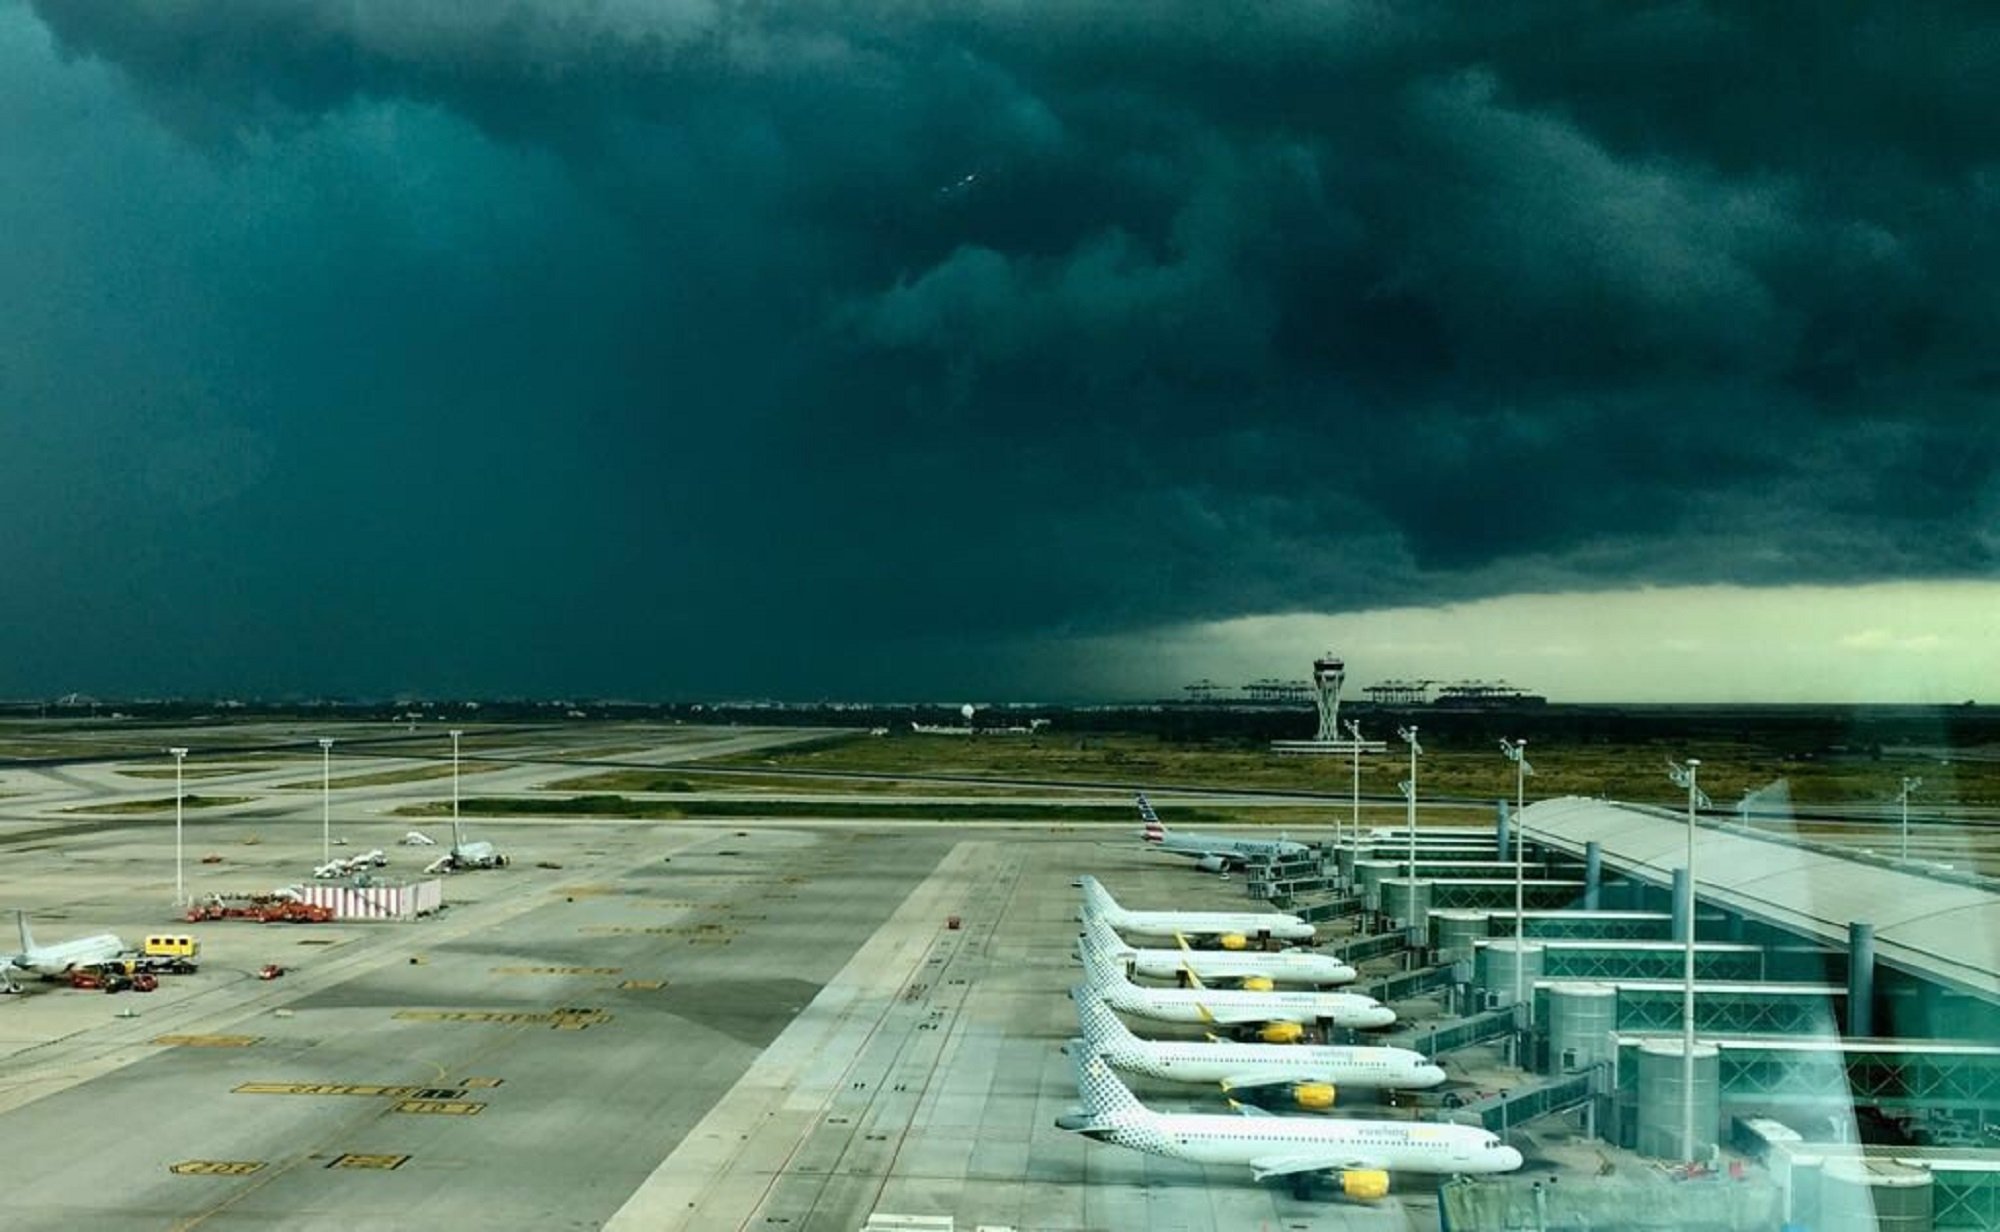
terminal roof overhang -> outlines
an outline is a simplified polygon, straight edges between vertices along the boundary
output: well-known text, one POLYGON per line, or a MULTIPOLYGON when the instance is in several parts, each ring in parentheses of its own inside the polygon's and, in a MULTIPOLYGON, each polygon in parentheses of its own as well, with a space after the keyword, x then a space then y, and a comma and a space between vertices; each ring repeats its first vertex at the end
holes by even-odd
MULTIPOLYGON (((1976 885, 1866 863, 1833 853, 1706 822, 1696 827, 1695 867, 1699 899, 1818 939, 1830 946, 1846 947, 1850 921, 1874 925, 1877 961, 1990 1000, 2000 999, 2000 895, 1976 885)), ((1666 885, 1687 859, 1685 815, 1592 799, 1560 798, 1529 805, 1522 816, 1530 840, 1581 855, 1587 842, 1596 841, 1607 864, 1645 880, 1666 885)))

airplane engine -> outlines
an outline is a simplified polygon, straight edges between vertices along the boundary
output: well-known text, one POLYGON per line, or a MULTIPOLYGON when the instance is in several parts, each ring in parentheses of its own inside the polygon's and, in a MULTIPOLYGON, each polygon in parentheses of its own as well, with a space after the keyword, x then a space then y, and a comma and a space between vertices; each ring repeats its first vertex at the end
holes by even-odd
POLYGON ((1314 1110, 1325 1110, 1334 1106, 1336 1094, 1335 1085, 1328 1083, 1309 1082, 1295 1084, 1293 1088, 1293 1097, 1298 1107, 1314 1110))
POLYGON ((1240 934, 1231 933, 1218 936, 1218 945, 1225 950, 1238 951, 1247 949, 1250 943, 1248 938, 1240 934))
POLYGON ((1244 978, 1240 984, 1241 988, 1248 991, 1269 992, 1275 988, 1274 982, 1270 978, 1262 976, 1250 976, 1244 978))
POLYGON ((1255 1038, 1264 1043, 1284 1044, 1299 1043, 1304 1039, 1306 1033, 1304 1027, 1297 1023, 1285 1022, 1273 1022, 1264 1025, 1256 1031, 1255 1038))
POLYGON ((1218 856, 1206 856, 1196 860, 1196 867, 1203 872, 1216 873, 1226 872, 1228 867, 1226 860, 1218 856))
POLYGON ((1341 1192, 1345 1197, 1366 1201, 1380 1200, 1388 1195, 1390 1187, 1390 1178, 1388 1172, 1379 1170, 1342 1171, 1339 1178, 1341 1192))

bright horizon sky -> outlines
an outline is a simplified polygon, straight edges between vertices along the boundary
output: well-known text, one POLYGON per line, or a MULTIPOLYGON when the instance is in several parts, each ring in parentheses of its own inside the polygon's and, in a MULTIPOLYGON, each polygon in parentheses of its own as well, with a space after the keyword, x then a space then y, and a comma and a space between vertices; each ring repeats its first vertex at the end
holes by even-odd
POLYGON ((1182 686, 1206 677, 1231 688, 1261 678, 1303 679, 1316 655, 1329 649, 1345 657, 1348 697, 1359 698, 1365 685, 1401 678, 1502 680, 1558 702, 1901 703, 2000 703, 2000 582, 1913 582, 1841 587, 1681 587, 1580 594, 1516 595, 1438 607, 1407 607, 1346 614, 1266 616, 1184 626, 1144 636, 1096 639, 1074 649, 1079 663, 1092 660, 1120 696, 1178 696, 1182 686))

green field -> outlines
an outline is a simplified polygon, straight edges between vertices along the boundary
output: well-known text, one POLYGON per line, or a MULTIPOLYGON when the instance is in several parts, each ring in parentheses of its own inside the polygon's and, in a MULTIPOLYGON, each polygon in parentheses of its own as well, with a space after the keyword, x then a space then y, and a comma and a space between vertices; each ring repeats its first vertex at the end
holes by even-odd
MULTIPOLYGON (((715 763, 774 772, 793 770, 1048 780, 1118 787, 1312 791, 1339 798, 1351 791, 1352 763, 1348 757, 1280 757, 1262 748, 1213 744, 1182 744, 1146 736, 1055 737, 1046 732, 1036 737, 866 737, 756 753, 715 763)), ((1928 804, 2000 805, 2000 762, 1965 760, 1942 765, 1933 756, 1813 757, 1790 755, 1750 743, 1703 741, 1669 746, 1663 743, 1530 747, 1528 756, 1537 773, 1526 781, 1527 799, 1575 795, 1672 805, 1685 799, 1663 772, 1667 759, 1701 758, 1700 785, 1722 807, 1783 777, 1800 804, 1885 804, 1894 797, 1904 774, 1925 779, 1918 799, 1928 804)), ((1433 740, 1417 764, 1420 797, 1489 800, 1514 797, 1514 766, 1494 748, 1456 749, 1433 740)), ((1389 752, 1361 759, 1361 794, 1393 797, 1410 770, 1406 753, 1399 743, 1389 752)))
MULTIPOLYGON (((163 799, 122 802, 73 808, 63 811, 76 814, 115 815, 158 813, 171 813, 177 803, 173 797, 163 799)), ((189 794, 181 798, 181 806, 184 811, 230 806, 249 802, 254 797, 238 796, 205 796, 189 794)))
MULTIPOLYGON (((641 820, 682 820, 804 818, 838 820, 1017 821, 1059 823, 1129 822, 1137 830, 1135 811, 1128 805, 1076 805, 1018 802, 996 799, 990 803, 903 802, 888 798, 780 801, 758 800, 633 800, 617 794, 593 794, 569 797, 478 797, 461 800, 461 815, 610 817, 641 820)), ((1175 809, 1175 824, 1226 824, 1246 822, 1303 830, 1330 825, 1328 809, 1273 807, 1241 809, 1201 806, 1175 809)), ((395 811, 398 816, 421 818, 449 817, 452 808, 448 802, 406 806, 395 811)))

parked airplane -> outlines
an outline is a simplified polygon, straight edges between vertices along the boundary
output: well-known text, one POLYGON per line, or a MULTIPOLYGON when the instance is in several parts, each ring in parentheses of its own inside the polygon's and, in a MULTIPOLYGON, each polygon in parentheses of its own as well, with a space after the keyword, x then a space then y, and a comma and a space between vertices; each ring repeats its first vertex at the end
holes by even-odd
POLYGON ((1174 938, 1178 935, 1213 940, 1225 949, 1239 950, 1264 937, 1309 942, 1315 935, 1314 927, 1295 915, 1275 913, 1124 910, 1093 876, 1085 875, 1077 880, 1084 892, 1084 905, 1078 919, 1100 916, 1119 934, 1174 938))
POLYGON ((1184 832, 1171 832, 1161 821, 1143 793, 1136 796, 1143 827, 1140 833, 1145 842, 1157 850, 1194 859, 1200 870, 1219 873, 1285 857, 1305 854, 1308 850, 1305 844, 1284 839, 1270 840, 1184 832))
POLYGON ((1080 1027, 1089 1046, 1115 1067, 1157 1078, 1185 1082, 1219 1084, 1225 1092, 1278 1088, 1298 1107, 1317 1110, 1332 1107, 1339 1086, 1372 1089, 1419 1089, 1443 1083, 1446 1071, 1417 1052, 1395 1047, 1317 1045, 1214 1041, 1150 1041, 1133 1034, 1094 990, 1080 985, 1069 994, 1077 1004, 1080 1027))
POLYGON ((1360 994, 1297 991, 1285 992, 1143 987, 1132 983, 1111 955, 1086 937, 1082 952, 1087 981, 1113 1009, 1158 1021, 1233 1027, 1268 1043, 1293 1043, 1304 1039, 1306 1025, 1318 1024, 1354 1028, 1386 1027, 1396 1020, 1395 1012, 1374 998, 1360 994))
POLYGON ((1084 1040, 1074 1040, 1067 1046, 1075 1064, 1082 1109, 1057 1118, 1057 1127, 1144 1152, 1198 1163, 1248 1166, 1258 1182, 1271 1177, 1291 1178, 1297 1197, 1308 1197, 1314 1176, 1331 1175, 1343 1196, 1372 1201, 1387 1196, 1393 1171, 1448 1174, 1503 1173, 1521 1168, 1523 1155, 1484 1128, 1435 1122, 1282 1117, 1237 1104, 1240 1115, 1158 1113, 1142 1104, 1084 1040))
POLYGON ((499 852, 492 842, 484 841, 464 842, 458 822, 455 818, 452 823, 454 843, 446 854, 426 868, 426 872, 502 867, 509 863, 509 857, 499 852))
POLYGON ((1357 978, 1358 970, 1336 958, 1303 949, 1288 949, 1276 952, 1253 950, 1194 950, 1181 938, 1180 948, 1137 948, 1123 941, 1100 916, 1085 921, 1085 930, 1117 959, 1129 965, 1136 975, 1154 979, 1181 980, 1185 971, 1206 982, 1266 992, 1278 984, 1322 986, 1349 983, 1357 978))
POLYGON ((0 979, 5 979, 7 972, 18 971, 45 977, 59 976, 77 967, 88 967, 109 961, 128 950, 126 944, 114 934, 104 933, 45 946, 36 944, 24 911, 17 911, 19 952, 0 956, 0 979))

